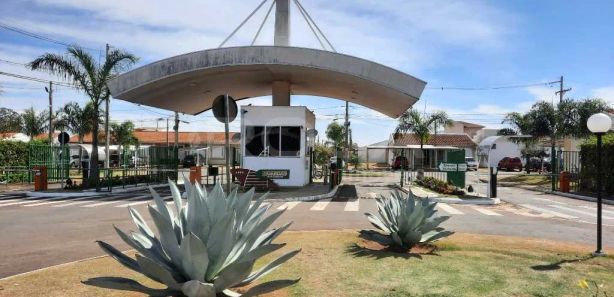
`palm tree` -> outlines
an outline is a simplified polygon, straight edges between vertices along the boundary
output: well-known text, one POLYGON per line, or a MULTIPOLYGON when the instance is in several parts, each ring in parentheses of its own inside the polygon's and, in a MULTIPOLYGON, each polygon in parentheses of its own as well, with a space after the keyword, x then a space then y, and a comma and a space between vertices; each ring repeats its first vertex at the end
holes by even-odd
POLYGON ((98 187, 99 176, 98 159, 99 110, 101 103, 110 98, 110 92, 107 85, 108 81, 115 76, 117 72, 124 70, 134 64, 139 58, 129 53, 116 49, 110 50, 102 64, 96 63, 94 57, 78 46, 71 46, 67 48, 67 55, 61 55, 50 53, 45 54, 32 61, 29 65, 32 70, 46 70, 53 74, 59 75, 72 81, 72 83, 89 97, 93 107, 93 111, 91 119, 92 131, 92 152, 90 158, 90 164, 89 185, 98 187))
POLYGON ((22 126, 21 129, 23 133, 30 137, 30 141, 36 136, 43 133, 48 130, 48 112, 42 111, 39 113, 36 112, 33 107, 25 110, 21 115, 22 126))
MULTIPOLYGON (((94 107, 91 101, 87 103, 83 109, 77 102, 69 102, 62 107, 57 113, 55 126, 62 131, 69 131, 78 136, 78 143, 83 145, 85 136, 93 131, 92 119, 94 115, 94 107)), ((81 162, 83 155, 81 146, 79 149, 79 162, 78 166, 81 167, 81 162)), ((104 121, 100 114, 99 119, 95 122, 101 123, 104 121)))
POLYGON ((437 126, 449 126, 453 124, 453 122, 444 111, 434 112, 428 116, 421 114, 418 110, 409 109, 402 114, 398 120, 399 121, 393 136, 396 141, 402 138, 405 133, 411 132, 417 137, 420 143, 421 160, 420 164, 424 168, 424 160, 423 156, 424 152, 423 146, 428 142, 432 134, 437 134, 437 126))

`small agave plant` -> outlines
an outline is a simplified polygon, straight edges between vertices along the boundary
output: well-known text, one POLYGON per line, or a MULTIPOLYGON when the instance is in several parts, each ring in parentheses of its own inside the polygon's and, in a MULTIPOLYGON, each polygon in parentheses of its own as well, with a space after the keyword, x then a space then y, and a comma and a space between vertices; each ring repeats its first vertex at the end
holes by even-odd
MULTIPOLYGON (((261 197, 250 206, 254 194, 253 190, 241 194, 235 189, 227 196, 219 184, 209 193, 198 185, 192 185, 189 181, 185 181, 187 203, 183 204, 180 191, 175 183, 169 181, 175 212, 165 202, 156 191, 150 188, 155 202, 155 206, 148 205, 149 212, 158 231, 156 235, 137 211, 130 207, 129 212, 138 230, 128 234, 115 227, 121 239, 137 251, 136 259, 127 256, 105 242, 98 241, 99 246, 108 254, 126 267, 143 274, 153 280, 164 284, 172 294, 193 297, 242 296, 230 288, 245 286, 266 275, 283 263, 297 254, 301 250, 294 250, 283 255, 256 271, 252 271, 257 260, 262 257, 281 248, 286 244, 271 243, 292 224, 290 222, 276 229, 267 230, 283 211, 264 216, 271 204, 263 204, 266 194, 261 197)), ((252 287, 243 295, 251 296, 273 291, 296 283, 299 279, 272 281, 252 287)))
POLYGON ((377 242, 383 245, 398 248, 396 249, 407 250, 420 243, 429 243, 453 234, 455 232, 447 231, 438 226, 443 222, 449 218, 449 216, 437 216, 436 202, 430 202, 426 199, 420 200, 414 198, 411 191, 406 198, 398 191, 392 193, 389 199, 382 197, 376 199, 378 210, 380 217, 376 216, 370 213, 365 213, 368 219, 380 232, 369 230, 361 230, 361 237, 377 242))

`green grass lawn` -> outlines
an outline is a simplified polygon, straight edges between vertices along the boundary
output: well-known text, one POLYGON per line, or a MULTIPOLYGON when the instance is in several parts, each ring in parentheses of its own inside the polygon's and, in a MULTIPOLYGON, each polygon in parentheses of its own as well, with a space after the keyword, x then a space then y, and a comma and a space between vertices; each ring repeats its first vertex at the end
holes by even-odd
MULTIPOLYGON (((610 296, 614 296, 614 257, 600 258, 590 258, 588 253, 592 247, 550 241, 510 237, 464 234, 456 234, 438 243, 440 249, 435 254, 421 255, 405 255, 365 249, 360 247, 363 242, 357 236, 357 231, 312 231, 308 232, 287 232, 276 241, 289 243, 281 252, 300 247, 302 252, 270 275, 265 279, 302 278, 299 283, 283 291, 273 292, 270 296, 592 296, 589 290, 580 288, 577 284, 582 279, 587 279, 603 286, 610 296)), ((80 283, 90 278, 104 276, 117 276, 134 278, 146 285, 153 286, 152 282, 124 268, 109 258, 98 259, 41 271, 10 279, 0 280, 0 296, 145 296, 140 293, 119 291, 89 286, 80 283)))
POLYGON ((504 177, 499 179, 500 182, 506 182, 522 184, 529 185, 543 185, 550 184, 550 177, 546 175, 540 175, 536 174, 532 175, 530 174, 528 175, 517 175, 504 177))

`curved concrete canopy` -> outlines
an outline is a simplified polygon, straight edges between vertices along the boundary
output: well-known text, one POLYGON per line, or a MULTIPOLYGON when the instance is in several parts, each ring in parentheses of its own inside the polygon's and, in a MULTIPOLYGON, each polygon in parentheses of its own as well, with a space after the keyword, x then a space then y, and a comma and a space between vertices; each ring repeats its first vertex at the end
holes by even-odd
POLYGON ((149 106, 191 114, 196 114, 210 109, 213 99, 220 94, 227 93, 237 99, 271 95, 273 81, 289 81, 292 95, 312 95, 349 101, 372 109, 392 117, 397 117, 416 102, 424 89, 426 82, 391 68, 366 60, 346 55, 320 50, 292 47, 266 46, 247 46, 206 50, 177 56, 155 62, 125 73, 111 80, 108 85, 114 98, 149 106))

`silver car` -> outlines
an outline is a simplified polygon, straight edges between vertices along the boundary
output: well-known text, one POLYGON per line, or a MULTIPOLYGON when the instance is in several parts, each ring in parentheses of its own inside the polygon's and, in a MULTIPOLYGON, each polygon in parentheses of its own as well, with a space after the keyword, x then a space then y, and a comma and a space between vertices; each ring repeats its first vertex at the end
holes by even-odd
POLYGON ((478 168, 478 164, 474 157, 466 157, 465 160, 467 165, 467 169, 468 171, 473 170, 477 170, 478 168))

